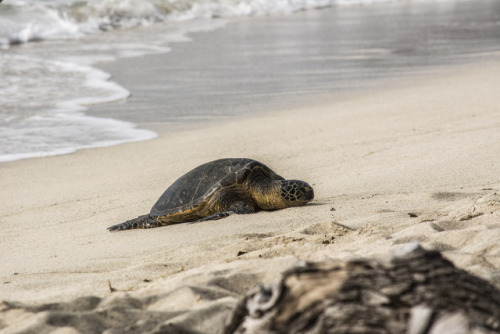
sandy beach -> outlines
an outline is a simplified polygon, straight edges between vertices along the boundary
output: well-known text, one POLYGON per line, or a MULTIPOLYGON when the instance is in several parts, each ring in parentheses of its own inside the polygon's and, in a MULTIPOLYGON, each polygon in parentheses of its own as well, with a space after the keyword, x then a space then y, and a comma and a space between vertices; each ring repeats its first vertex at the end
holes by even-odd
MULTIPOLYGON (((112 76, 113 81, 131 91, 131 97, 123 102, 95 105, 86 112, 89 116, 122 120, 159 134, 157 139, 109 147, 80 150, 73 154, 0 163, 0 333, 219 333, 240 299, 253 287, 276 280, 283 272, 303 261, 385 259, 416 242, 428 250, 438 250, 457 267, 500 287, 500 124, 498 38, 498 6, 491 0, 478 7, 475 1, 438 2, 400 2, 304 11, 292 15, 236 19, 217 22, 222 27, 214 31, 195 30, 167 47, 172 51, 102 62, 95 66, 112 76), (205 162, 228 157, 251 158, 262 162, 286 178, 305 180, 314 187, 315 199, 305 206, 238 216, 196 224, 176 224, 159 228, 109 233, 106 228, 147 213, 165 189, 184 173, 205 162)), ((131 34, 153 38, 169 27, 160 24, 141 29, 119 30, 90 38, 123 41, 131 34)), ((49 52, 59 41, 43 43, 49 52)))
POLYGON ((134 307, 149 311, 169 311, 165 323, 189 324, 188 328, 209 333, 211 324, 222 320, 245 292, 258 283, 270 281, 299 260, 347 259, 389 255, 407 242, 417 241, 426 248, 439 250, 457 266, 500 286, 500 106, 496 87, 500 87, 500 62, 488 62, 471 65, 444 68, 418 77, 388 80, 377 87, 334 95, 327 101, 304 108, 282 110, 202 125, 183 131, 160 133, 159 139, 105 148, 85 150, 69 155, 4 163, 0 164, 0 206, 2 230, 0 280, 0 322, 2 333, 29 331, 43 333, 58 329, 57 333, 91 332, 103 324, 103 312, 83 312, 88 309, 105 310, 134 307), (202 163, 224 157, 249 157, 263 162, 285 177, 306 180, 314 187, 316 199, 307 206, 241 216, 192 225, 180 224, 154 229, 109 233, 107 227, 148 212, 161 193, 178 177, 202 163), (70 314, 62 326, 47 311, 28 306, 56 303, 59 314, 70 314))

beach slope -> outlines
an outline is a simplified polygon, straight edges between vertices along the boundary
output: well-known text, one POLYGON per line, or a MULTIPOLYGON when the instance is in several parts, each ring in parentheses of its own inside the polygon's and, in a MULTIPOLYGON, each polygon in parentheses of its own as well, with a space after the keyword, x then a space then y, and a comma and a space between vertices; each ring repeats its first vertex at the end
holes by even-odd
MULTIPOLYGON (((0 244, 0 325, 9 333, 29 329, 46 332, 58 326, 58 322, 33 306, 51 302, 53 309, 83 313, 89 308, 133 305, 169 313, 168 318, 178 324, 191 320, 192 328, 203 332, 208 325, 202 320, 224 318, 240 297, 257 283, 270 281, 299 260, 347 259, 370 256, 386 256, 407 242, 417 241, 428 249, 439 250, 459 267, 500 286, 500 104, 498 97, 500 63, 484 63, 433 71, 421 77, 384 82, 384 86, 333 96, 323 103, 295 110, 280 110, 253 116, 244 116, 183 131, 161 134, 159 139, 105 148, 83 150, 70 155, 5 163, 0 164, 0 221, 2 240, 0 244), (247 157, 261 161, 284 177, 306 180, 314 187, 316 199, 307 206, 240 216, 192 225, 180 224, 154 229, 109 233, 107 227, 147 213, 164 190, 181 175, 202 163, 224 157, 247 157)), ((90 323, 99 323, 98 318, 88 319, 82 316, 65 323, 85 332, 90 323)))

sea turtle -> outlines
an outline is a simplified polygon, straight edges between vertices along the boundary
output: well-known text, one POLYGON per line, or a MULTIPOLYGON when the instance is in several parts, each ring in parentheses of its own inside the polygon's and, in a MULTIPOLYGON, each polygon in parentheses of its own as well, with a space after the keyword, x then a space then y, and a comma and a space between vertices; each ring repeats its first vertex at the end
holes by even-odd
POLYGON ((151 210, 149 214, 109 227, 108 230, 113 231, 138 228, 150 228, 164 226, 172 223, 193 222, 212 220, 223 218, 233 214, 247 214, 262 210, 274 210, 304 205, 314 198, 313 188, 307 183, 299 180, 286 180, 262 163, 251 159, 242 158, 218 159, 217 160, 200 165, 175 181, 161 196, 151 210))

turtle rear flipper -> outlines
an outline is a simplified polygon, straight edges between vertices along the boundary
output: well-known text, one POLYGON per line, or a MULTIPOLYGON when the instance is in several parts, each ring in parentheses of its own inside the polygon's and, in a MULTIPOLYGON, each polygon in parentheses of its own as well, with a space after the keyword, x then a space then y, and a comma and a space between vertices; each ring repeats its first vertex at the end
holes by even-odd
POLYGON ((131 220, 115 225, 106 228, 110 231, 116 231, 132 229, 144 229, 158 227, 165 225, 158 221, 157 216, 153 216, 147 213, 147 215, 143 215, 131 220))

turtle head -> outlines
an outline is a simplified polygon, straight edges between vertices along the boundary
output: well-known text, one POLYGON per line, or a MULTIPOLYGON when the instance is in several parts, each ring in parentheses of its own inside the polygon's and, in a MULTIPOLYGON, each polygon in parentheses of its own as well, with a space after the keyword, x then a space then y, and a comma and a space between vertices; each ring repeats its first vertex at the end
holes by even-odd
POLYGON ((314 192, 312 187, 307 183, 303 181, 297 180, 281 180, 280 183, 280 195, 282 200, 285 201, 288 206, 299 206, 305 204, 314 198, 314 192))

